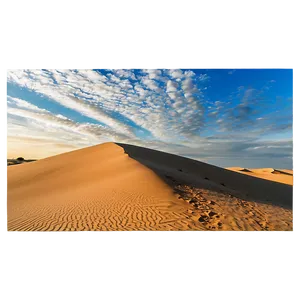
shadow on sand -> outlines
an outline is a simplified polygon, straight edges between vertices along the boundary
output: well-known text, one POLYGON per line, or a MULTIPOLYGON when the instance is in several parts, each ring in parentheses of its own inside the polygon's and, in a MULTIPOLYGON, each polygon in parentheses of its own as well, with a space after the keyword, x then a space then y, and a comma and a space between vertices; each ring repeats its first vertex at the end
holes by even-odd
POLYGON ((192 187, 205 189, 213 191, 232 195, 245 200, 269 204, 286 208, 291 210, 293 205, 293 188, 292 186, 258 178, 238 173, 194 160, 171 154, 155 150, 126 144, 116 143, 119 146, 123 148, 125 153, 135 160, 149 168, 154 172, 177 193, 177 185, 188 185, 192 187))

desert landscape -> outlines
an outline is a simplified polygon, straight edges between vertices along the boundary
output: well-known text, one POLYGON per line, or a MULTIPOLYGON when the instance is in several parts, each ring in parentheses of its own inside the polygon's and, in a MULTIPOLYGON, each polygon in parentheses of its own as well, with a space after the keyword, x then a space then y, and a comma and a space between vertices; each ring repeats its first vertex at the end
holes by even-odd
POLYGON ((293 74, 291 69, 64 69, 10 69, 7 75, 7 231, 181 231, 195 230, 216 231, 293 231, 293 74))
POLYGON ((247 169, 236 167, 225 169, 183 157, 158 151, 126 144, 106 143, 65 153, 24 164, 7 166, 8 186, 8 231, 90 231, 155 230, 165 231, 176 230, 209 230, 213 231, 228 230, 293 230, 292 196, 293 170, 263 169, 247 169))

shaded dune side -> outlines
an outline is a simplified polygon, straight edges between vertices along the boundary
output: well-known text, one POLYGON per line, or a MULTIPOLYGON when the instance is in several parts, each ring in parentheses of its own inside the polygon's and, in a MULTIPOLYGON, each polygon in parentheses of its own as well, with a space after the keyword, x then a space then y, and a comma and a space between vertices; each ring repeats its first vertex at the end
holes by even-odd
POLYGON ((178 201, 171 188, 164 182, 151 170, 125 154, 123 148, 111 143, 104 144, 70 152, 30 163, 8 167, 8 200, 7 204, 8 216, 8 230, 68 231, 87 230, 199 230, 206 229, 189 210, 189 205, 183 201, 178 201))
POLYGON ((186 183, 197 188, 202 188, 204 187, 213 191, 224 191, 243 199, 274 205, 289 209, 292 209, 293 188, 289 185, 250 176, 221 168, 198 161, 159 151, 141 147, 118 143, 129 156, 151 169, 169 184, 174 187, 178 182, 182 183, 186 183))

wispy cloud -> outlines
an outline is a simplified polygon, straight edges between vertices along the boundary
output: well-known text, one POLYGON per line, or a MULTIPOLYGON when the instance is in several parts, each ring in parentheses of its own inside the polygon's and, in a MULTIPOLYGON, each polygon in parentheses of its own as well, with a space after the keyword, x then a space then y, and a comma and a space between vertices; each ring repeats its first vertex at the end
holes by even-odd
POLYGON ((107 126, 118 133, 124 134, 129 138, 136 138, 133 128, 113 116, 113 112, 118 112, 138 126, 148 130, 157 138, 169 140, 185 133, 195 131, 201 127, 201 106, 197 98, 202 93, 192 81, 193 72, 189 71, 181 74, 181 85, 173 81, 168 71, 154 70, 143 70, 136 81, 136 75, 129 71, 119 70, 113 70, 105 75, 89 70, 76 71, 72 70, 59 71, 53 70, 49 71, 33 70, 13 70, 8 72, 8 81, 47 96, 52 100, 70 109, 74 110, 107 126), (170 122, 176 116, 176 124, 170 132, 170 122), (177 121, 181 119, 182 123, 177 121))
POLYGON ((199 79, 200 82, 207 82, 210 78, 211 77, 206 74, 200 74, 199 79))

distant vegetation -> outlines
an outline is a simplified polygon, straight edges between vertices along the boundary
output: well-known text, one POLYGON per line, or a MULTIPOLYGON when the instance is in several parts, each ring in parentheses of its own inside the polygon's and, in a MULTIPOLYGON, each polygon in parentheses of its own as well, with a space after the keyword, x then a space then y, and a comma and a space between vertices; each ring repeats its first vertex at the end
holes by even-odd
POLYGON ((19 164, 26 163, 34 161, 37 161, 34 159, 25 160, 23 157, 19 157, 16 159, 7 159, 7 166, 9 166, 19 164))

